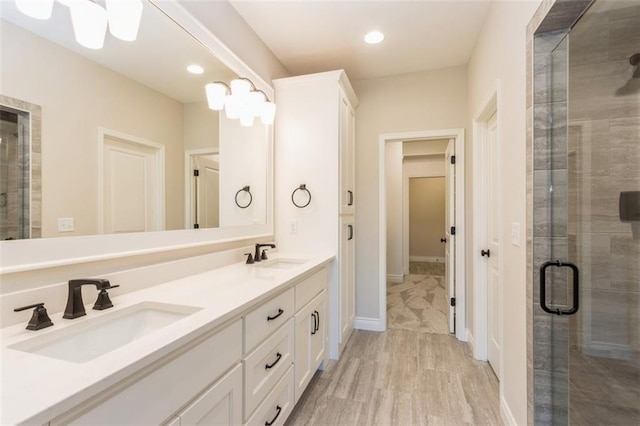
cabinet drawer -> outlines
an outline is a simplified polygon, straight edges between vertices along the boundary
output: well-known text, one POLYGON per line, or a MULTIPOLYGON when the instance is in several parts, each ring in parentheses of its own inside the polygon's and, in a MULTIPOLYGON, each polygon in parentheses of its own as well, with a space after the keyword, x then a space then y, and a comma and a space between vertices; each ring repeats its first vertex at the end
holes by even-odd
POLYGON ((245 353, 249 352, 268 336, 284 324, 294 314, 294 289, 292 288, 259 306, 253 310, 244 318, 245 336, 245 353))
POLYGON ((295 286, 295 310, 296 312, 302 308, 308 303, 327 286, 327 269, 324 268, 295 286))
POLYGON ((291 366, 282 379, 276 385, 246 424, 259 426, 267 425, 278 426, 283 425, 293 409, 294 403, 294 383, 293 366, 291 366))
POLYGON ((291 365, 293 361, 294 327, 294 319, 290 318, 287 323, 244 359, 244 409, 245 419, 247 419, 291 365))
POLYGON ((238 321, 203 341, 142 378, 71 422, 60 419, 61 423, 101 425, 102 424, 127 425, 160 424, 168 418, 209 385, 226 370, 239 361, 242 355, 241 321, 238 321))

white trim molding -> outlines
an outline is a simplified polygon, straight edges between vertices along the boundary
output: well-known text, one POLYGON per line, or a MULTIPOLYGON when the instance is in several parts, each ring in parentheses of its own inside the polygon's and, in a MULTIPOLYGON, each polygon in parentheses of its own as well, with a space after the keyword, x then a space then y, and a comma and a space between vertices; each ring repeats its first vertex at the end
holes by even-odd
POLYGON ((354 329, 370 331, 382 332, 386 331, 386 324, 382 323, 380 319, 372 318, 359 317, 355 317, 354 322, 354 329))
POLYGON ((387 280, 388 282, 397 283, 402 283, 404 280, 404 275, 388 274, 387 276, 387 280))
POLYGON ((517 426, 517 422, 514 416, 502 394, 501 393, 500 400, 500 410, 501 416, 506 425, 513 426, 517 426))
POLYGON ((385 186, 386 188, 386 157, 385 148, 387 142, 407 141, 416 140, 455 139, 456 169, 456 246, 455 250, 456 264, 456 304, 459 308, 456 312, 456 318, 455 323, 457 340, 467 341, 466 322, 466 279, 465 256, 466 239, 465 218, 465 129, 459 129, 451 129, 383 134, 379 134, 379 179, 378 183, 379 201, 379 313, 380 332, 386 330, 387 319, 386 306, 386 291, 387 283, 386 264, 387 252, 386 243, 387 228, 386 224, 387 216, 385 186))
POLYGON ((418 262, 441 263, 444 263, 444 257, 426 256, 409 256, 409 261, 418 262))

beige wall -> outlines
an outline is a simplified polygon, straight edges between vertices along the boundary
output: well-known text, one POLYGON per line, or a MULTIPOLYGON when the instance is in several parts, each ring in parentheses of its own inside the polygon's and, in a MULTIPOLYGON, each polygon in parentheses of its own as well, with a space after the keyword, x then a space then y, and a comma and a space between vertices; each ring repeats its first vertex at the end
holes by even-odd
POLYGON ((410 261, 414 257, 434 257, 443 258, 445 253, 444 246, 439 239, 444 237, 445 221, 445 177, 431 177, 429 178, 409 178, 409 249, 410 261))
MULTIPOLYGON (((521 229, 526 229, 526 160, 525 156, 526 116, 526 79, 526 26, 540 2, 540 0, 512 2, 498 1, 492 2, 468 66, 468 129, 472 128, 472 120, 499 80, 500 84, 498 133, 502 146, 500 161, 503 170, 502 189, 502 255, 503 275, 502 279, 503 301, 502 307, 503 329, 502 347, 503 371, 501 383, 501 397, 517 424, 527 424, 526 367, 526 240, 522 234, 520 248, 511 244, 510 239, 512 222, 521 223, 521 229)), ((471 259, 476 254, 468 251, 467 276, 468 326, 473 329, 472 299, 474 278, 471 259)), ((470 131, 467 136, 470 141, 467 152, 467 190, 473 195, 473 161, 471 157, 472 135, 470 131)), ((467 221, 468 230, 472 231, 471 214, 467 221)))
POLYGON ((459 128, 464 128, 467 122, 467 78, 465 66, 446 69, 380 78, 354 81, 353 86, 360 102, 356 115, 356 170, 357 210, 356 219, 360 230, 357 234, 356 316, 367 318, 379 318, 379 265, 385 260, 379 259, 379 218, 378 214, 379 192, 378 182, 379 174, 378 160, 379 134, 390 133, 459 128))
POLYGON ((206 102, 194 102, 185 104, 183 109, 184 121, 184 147, 186 150, 193 149, 216 148, 219 146, 219 112, 209 109, 206 102))
POLYGON ((20 28, 3 21, 1 28, 2 73, 0 90, 4 95, 40 105, 42 109, 42 237, 85 235, 97 234, 98 132, 100 127, 156 142, 165 146, 166 229, 180 229, 183 225, 183 119, 182 104, 174 100, 20 28), (75 218, 75 233, 57 233, 57 218, 75 218))
MULTIPOLYGON (((402 279, 403 273, 403 241, 402 237, 403 213, 402 183, 403 171, 402 155, 403 145, 402 141, 393 142, 387 143, 385 147, 386 153, 386 165, 385 170, 386 182, 387 229, 387 233, 386 237, 387 245, 386 261, 387 263, 387 278, 396 280, 402 279)), ((360 232, 364 232, 361 228, 360 232)))

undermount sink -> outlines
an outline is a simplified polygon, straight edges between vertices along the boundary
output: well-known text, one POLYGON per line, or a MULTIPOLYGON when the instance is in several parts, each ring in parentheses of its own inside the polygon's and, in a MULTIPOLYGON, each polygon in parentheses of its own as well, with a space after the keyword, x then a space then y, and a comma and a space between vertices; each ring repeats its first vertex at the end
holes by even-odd
POLYGON ((276 259, 259 262, 258 266, 263 268, 284 269, 291 269, 299 267, 303 264, 309 261, 305 259, 285 259, 276 259))
POLYGON ((155 331, 166 327, 200 310, 196 307, 150 302, 144 302, 94 318, 85 320, 77 324, 11 345, 8 348, 76 363, 84 363, 121 347, 155 331))

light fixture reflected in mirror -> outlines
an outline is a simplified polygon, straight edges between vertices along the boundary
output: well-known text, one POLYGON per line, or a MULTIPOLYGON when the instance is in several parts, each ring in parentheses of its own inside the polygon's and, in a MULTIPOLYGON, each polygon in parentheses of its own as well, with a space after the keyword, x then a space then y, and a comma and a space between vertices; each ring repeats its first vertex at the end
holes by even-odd
POLYGON ((16 0, 16 5, 19 10, 26 15, 33 18, 41 20, 46 20, 50 18, 52 14, 54 0, 16 0))
POLYGON ((275 116, 276 106, 263 91, 256 88, 252 81, 246 78, 238 78, 231 81, 229 85, 221 81, 217 81, 207 84, 205 88, 209 108, 213 110, 225 110, 226 117, 230 119, 240 119, 242 126, 249 127, 253 125, 255 117, 260 117, 262 123, 266 125, 273 124, 275 116))
POLYGON ((143 5, 141 0, 106 0, 106 8, 108 15, 109 31, 113 36, 125 41, 136 41, 142 13, 143 5))
MULTIPOLYGON (((105 0, 106 9, 94 0, 57 0, 63 5, 69 7, 75 40, 81 45, 91 49, 101 49, 104 43, 107 27, 113 36, 125 41, 136 41, 143 9, 143 0, 105 0)), ((46 20, 52 16, 54 0, 15 0, 17 8, 26 15, 35 19, 46 20)))
POLYGON ((102 49, 106 33, 108 19, 107 12, 104 8, 90 0, 78 0, 71 3, 70 8, 71 19, 75 38, 78 43, 83 46, 92 49, 102 49))

